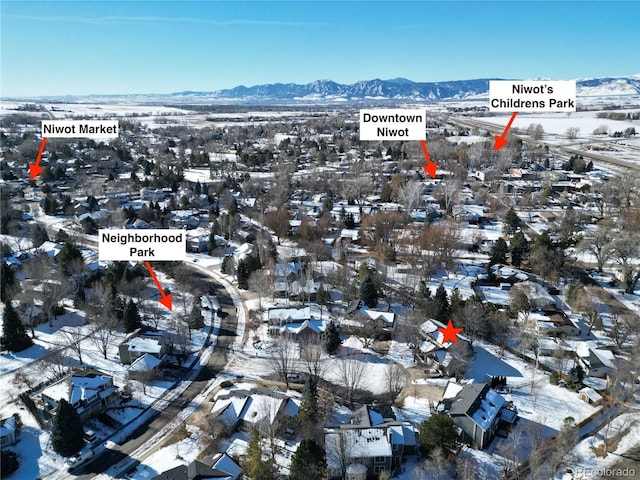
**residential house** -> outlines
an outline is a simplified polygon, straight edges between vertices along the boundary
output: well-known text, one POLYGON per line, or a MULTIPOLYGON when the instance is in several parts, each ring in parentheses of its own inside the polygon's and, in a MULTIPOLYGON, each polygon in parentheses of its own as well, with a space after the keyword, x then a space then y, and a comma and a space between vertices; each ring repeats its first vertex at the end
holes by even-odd
POLYGON ((600 347, 592 340, 587 342, 580 342, 576 348, 577 362, 584 370, 586 376, 590 376, 604 378, 615 368, 615 355, 609 350, 600 347))
POLYGON ((194 236, 190 235, 187 235, 186 242, 187 246, 187 250, 192 253, 196 253, 207 252, 209 248, 209 239, 208 235, 198 235, 194 236))
POLYGON ((387 338, 396 330, 396 314, 391 311, 375 310, 367 308, 362 300, 354 300, 345 311, 345 316, 348 317, 341 322, 341 324, 350 326, 356 329, 365 329, 365 331, 370 333, 371 338, 387 338))
POLYGON ((128 378, 134 380, 144 380, 148 378, 150 374, 158 372, 162 362, 158 357, 148 353, 146 353, 139 357, 128 367, 127 372, 128 378))
POLYGON ((397 422, 391 408, 364 406, 357 410, 349 423, 340 425, 339 428, 331 428, 325 429, 325 443, 328 479, 343 478, 343 472, 347 472, 349 478, 360 475, 364 478, 376 478, 380 473, 385 472, 391 473, 400 466, 405 455, 412 455, 416 453, 416 429, 408 422, 397 422))
POLYGON ((513 285, 512 289, 518 290, 526 296, 530 304, 536 309, 540 309, 541 310, 550 307, 556 307, 556 302, 552 295, 547 292, 541 284, 533 281, 525 281, 513 285))
POLYGON ((527 315, 520 312, 519 317, 524 320, 525 316, 528 323, 533 323, 536 331, 540 334, 555 337, 579 336, 580 330, 569 318, 565 312, 554 307, 548 307, 541 310, 531 313, 527 315))
POLYGON ((274 335, 295 335, 297 338, 318 336, 327 329, 327 321, 324 319, 318 319, 312 316, 310 306, 300 308, 293 307, 275 308, 268 309, 268 321, 269 325, 268 330, 269 334, 274 335))
POLYGON ((229 456, 225 453, 218 453, 201 460, 194 460, 188 464, 178 466, 159 474, 152 478, 152 480, 203 480, 207 479, 226 480, 237 480, 242 478, 242 468, 229 456))
POLYGON ((90 370, 78 370, 42 390, 39 400, 45 416, 52 417, 61 399, 64 399, 75 408, 82 421, 87 421, 90 417, 100 415, 109 404, 113 402, 119 389, 114 386, 112 377, 92 369, 90 370))
POLYGON ((16 422, 16 416, 12 416, 7 418, 0 420, 0 445, 3 449, 8 446, 14 445, 17 443, 18 437, 16 422))
POLYGON ((360 311, 368 316, 371 322, 373 323, 376 330, 381 330, 390 333, 394 332, 396 328, 396 313, 389 311, 381 311, 364 308, 360 311))
POLYGON ((272 425, 279 421, 284 421, 297 415, 299 408, 299 400, 286 393, 278 387, 271 388, 257 387, 249 390, 243 389, 234 389, 226 390, 218 394, 211 410, 211 414, 222 422, 230 432, 238 428, 249 430, 257 427, 262 423, 266 422, 272 425))
POLYGON ((328 480, 344 478, 344 473, 348 472, 363 475, 366 471, 366 478, 374 478, 383 473, 390 473, 392 468, 393 453, 390 439, 385 428, 359 428, 355 429, 333 429, 325 431, 325 442, 327 469, 327 476, 328 480))
POLYGON ((164 331, 144 327, 136 330, 128 335, 125 339, 119 346, 119 351, 120 361, 124 364, 131 364, 137 359, 145 354, 149 354, 154 356, 161 361, 170 350, 170 343, 168 337, 164 331))
POLYGON ((513 425, 517 419, 517 411, 508 409, 506 400, 486 383, 477 383, 463 386, 448 407, 448 413, 452 420, 461 430, 461 436, 464 441, 468 442, 481 449, 486 448, 491 442, 501 421, 508 425, 513 425))
POLYGON ((421 324, 418 332, 422 336, 422 340, 414 352, 416 359, 425 363, 440 371, 443 375, 456 376, 463 372, 472 353, 472 351, 469 340, 463 335, 457 335, 458 343, 454 343, 450 341, 443 343, 444 336, 438 328, 446 328, 446 325, 434 319, 429 319, 421 324))

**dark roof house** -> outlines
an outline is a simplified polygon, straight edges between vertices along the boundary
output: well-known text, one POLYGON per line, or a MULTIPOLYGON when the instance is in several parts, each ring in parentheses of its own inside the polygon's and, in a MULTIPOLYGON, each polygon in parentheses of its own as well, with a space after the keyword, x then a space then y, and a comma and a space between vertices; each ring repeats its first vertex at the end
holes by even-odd
POLYGON ((234 460, 225 453, 219 453, 201 460, 194 460, 187 465, 180 465, 162 473, 152 478, 152 480, 200 480, 211 479, 234 480, 241 478, 242 474, 242 469, 234 460))
POLYGON ((487 447, 491 442, 500 421, 504 421, 508 424, 513 424, 517 418, 517 412, 508 409, 506 400, 486 383, 479 383, 464 386, 456 396, 449 407, 448 413, 454 422, 462 431, 461 435, 463 440, 471 443, 481 449, 487 447))

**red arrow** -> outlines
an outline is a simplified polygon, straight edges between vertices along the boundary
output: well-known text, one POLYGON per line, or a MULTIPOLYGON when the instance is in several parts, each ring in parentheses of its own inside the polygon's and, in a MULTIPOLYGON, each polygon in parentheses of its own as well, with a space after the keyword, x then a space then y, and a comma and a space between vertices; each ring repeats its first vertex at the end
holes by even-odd
POLYGON ((437 162, 431 162, 426 143, 424 140, 421 140, 421 145, 426 159, 426 163, 423 167, 424 171, 429 174, 432 179, 435 179, 436 174, 437 162))
POLYGON ((31 180, 33 180, 42 172, 43 168, 39 165, 47 141, 47 137, 43 137, 41 143, 37 156, 35 164, 29 164, 30 176, 31 180))
POLYGON ((159 281, 158 280, 156 275, 152 268, 151 264, 146 260, 145 264, 160 293, 162 298, 158 301, 171 311, 172 309, 172 294, 166 295, 159 281))
POLYGON ((494 151, 497 151, 508 144, 508 142, 505 137, 506 137, 507 133, 511 126, 518 112, 514 112, 511 117, 501 136, 495 136, 495 142, 494 151))

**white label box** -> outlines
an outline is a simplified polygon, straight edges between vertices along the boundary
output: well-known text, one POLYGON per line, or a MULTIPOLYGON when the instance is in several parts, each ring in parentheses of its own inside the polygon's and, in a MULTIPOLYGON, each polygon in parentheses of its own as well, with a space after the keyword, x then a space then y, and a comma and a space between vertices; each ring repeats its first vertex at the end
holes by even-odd
POLYGON ((154 229, 142 230, 120 229, 102 229, 98 231, 99 239, 99 261, 184 261, 186 257, 186 231, 179 229, 154 229))
POLYGON ((490 105, 488 110, 495 112, 576 112, 576 80, 564 81, 541 81, 491 80, 489 88, 490 105))
POLYGON ((426 140, 426 110, 416 109, 364 109, 360 111, 360 140, 382 141, 383 140, 426 140))
POLYGON ((42 137, 53 138, 89 138, 96 139, 117 138, 119 134, 119 124, 117 120, 42 120, 42 137))

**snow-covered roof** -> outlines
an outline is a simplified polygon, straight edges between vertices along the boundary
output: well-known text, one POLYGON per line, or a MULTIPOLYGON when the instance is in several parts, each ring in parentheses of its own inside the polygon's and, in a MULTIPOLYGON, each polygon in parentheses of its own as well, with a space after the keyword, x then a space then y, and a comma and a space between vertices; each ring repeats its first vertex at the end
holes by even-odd
POLYGON ((363 309, 363 313, 369 316, 372 320, 376 320, 380 319, 386 323, 393 324, 395 317, 395 312, 389 312, 379 311, 367 309, 363 309))
POLYGON ((263 419, 268 418, 270 424, 274 424, 281 406, 283 399, 264 395, 255 394, 248 398, 243 410, 240 415, 240 418, 246 422, 253 423, 261 422, 263 419))
POLYGON ((230 457, 225 453, 217 453, 212 457, 211 462, 212 467, 223 472, 228 474, 232 478, 240 478, 242 472, 242 468, 230 457))
POLYGON ((13 436, 15 433, 15 419, 13 416, 2 420, 0 423, 0 437, 4 437, 13 436))
POLYGON ((472 416, 473 420, 484 430, 488 430, 490 426, 499 413, 501 408, 507 403, 504 398, 492 389, 489 389, 481 400, 480 405, 473 413, 472 416))
POLYGON ((463 388, 464 386, 459 384, 452 381, 451 381, 447 383, 442 399, 448 399, 455 398, 463 388))
POLYGON ((584 395, 591 401, 595 403, 602 401, 603 397, 592 388, 590 387, 585 387, 580 390, 579 389, 579 394, 584 395))
POLYGON ((280 332, 290 334, 299 334, 306 330, 312 331, 316 333, 323 333, 326 329, 327 323, 325 320, 313 319, 311 320, 306 320, 303 322, 289 323, 281 327, 280 332))
POLYGON ((270 322, 293 322, 297 321, 301 322, 306 320, 311 319, 310 308, 309 306, 301 308, 273 308, 269 309, 268 313, 268 317, 270 322))
POLYGON ((86 376, 76 376, 66 377, 43 390, 41 394, 55 401, 63 399, 67 400, 72 405, 84 400, 91 399, 105 389, 105 387, 111 384, 112 378, 108 376, 98 375, 88 375, 86 376))
POLYGON ((392 456, 392 447, 386 435, 385 429, 381 428, 369 428, 365 429, 346 429, 342 431, 345 436, 345 441, 348 446, 349 454, 350 458, 362 458, 392 456))
POLYGON ((416 446, 416 435, 415 431, 412 426, 406 425, 393 425, 389 427, 391 442, 393 445, 416 446))
POLYGON ((161 352, 162 348, 161 342, 156 339, 136 336, 127 341, 129 352, 137 352, 158 354, 161 352))
POLYGON ((293 417, 297 416, 297 415, 299 411, 300 402, 298 400, 292 399, 288 399, 286 404, 285 407, 284 414, 293 417))
POLYGON ((342 229, 340 233, 340 238, 349 238, 353 241, 359 240, 358 239, 359 235, 359 231, 354 229, 342 229))
POLYGON ((128 371, 147 372, 152 370, 160 364, 160 360, 156 357, 152 355, 145 353, 137 359, 129 366, 128 371))
POLYGON ((588 358, 591 353, 597 357, 603 365, 610 368, 614 368, 615 355, 609 350, 603 349, 598 347, 596 343, 592 341, 578 343, 576 347, 576 352, 579 357, 584 358, 588 358))
MULTIPOLYGON (((430 338, 435 339, 438 345, 442 345, 444 348, 448 348, 453 342, 449 341, 443 344, 442 341, 444 337, 443 333, 437 328, 446 328, 446 325, 438 321, 433 319, 429 319, 424 322, 420 325, 420 329, 426 336, 430 338)), ((457 336, 458 338, 468 342, 468 339, 464 335, 458 334, 457 336)))
POLYGON ((502 407, 506 405, 506 400, 492 389, 488 387, 486 383, 465 385, 456 397, 450 408, 450 414, 455 415, 466 415, 472 418, 476 424, 486 431, 498 416, 502 407))
POLYGON ((50 257, 54 257, 58 255, 62 249, 62 245, 51 241, 47 241, 38 246, 38 251, 45 253, 50 257))

